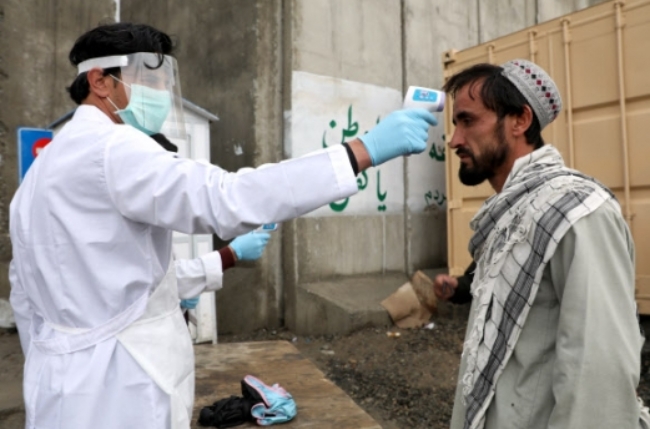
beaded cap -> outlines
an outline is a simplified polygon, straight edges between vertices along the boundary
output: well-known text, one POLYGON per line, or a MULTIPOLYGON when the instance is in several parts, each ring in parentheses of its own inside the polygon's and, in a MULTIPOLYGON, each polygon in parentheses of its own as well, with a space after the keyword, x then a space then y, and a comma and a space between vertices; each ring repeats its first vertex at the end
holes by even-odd
POLYGON ((540 123, 542 129, 544 128, 556 118, 561 110, 562 106, 562 100, 558 89, 555 83, 547 73, 539 66, 529 61, 521 59, 509 61, 502 65, 503 70, 502 74, 513 83, 527 100, 540 123))

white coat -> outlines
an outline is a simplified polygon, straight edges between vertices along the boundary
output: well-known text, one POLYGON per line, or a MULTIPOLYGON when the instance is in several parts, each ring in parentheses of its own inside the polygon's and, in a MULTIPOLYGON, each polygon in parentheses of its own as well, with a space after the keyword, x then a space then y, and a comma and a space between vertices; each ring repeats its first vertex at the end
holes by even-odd
MULTIPOLYGON (((39 155, 13 199, 10 208, 10 229, 14 258, 10 266, 11 300, 26 358, 24 384, 27 428, 67 429, 108 428, 158 428, 181 427, 172 422, 172 395, 130 349, 132 345, 119 339, 147 316, 159 304, 168 309, 171 296, 178 302, 175 280, 160 303, 151 302, 170 264, 172 230, 188 233, 215 233, 226 240, 266 223, 283 222, 328 203, 354 194, 358 187, 345 148, 337 146, 297 159, 238 174, 226 172, 216 166, 178 158, 132 127, 115 124, 94 106, 81 105, 69 123, 39 155)), ((169 361, 191 355, 191 345, 186 331, 187 341, 178 347, 180 356, 171 356, 169 361)), ((164 322, 176 323, 181 312, 167 311, 164 322)))

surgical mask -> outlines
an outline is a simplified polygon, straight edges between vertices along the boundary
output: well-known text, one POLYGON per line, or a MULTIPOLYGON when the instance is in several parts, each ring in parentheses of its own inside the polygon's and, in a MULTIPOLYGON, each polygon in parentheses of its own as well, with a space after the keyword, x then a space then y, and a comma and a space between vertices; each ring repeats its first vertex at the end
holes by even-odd
POLYGON ((171 100, 170 93, 166 90, 159 90, 147 86, 136 84, 129 85, 114 76, 110 76, 130 88, 131 92, 129 102, 125 108, 120 110, 109 98, 109 100, 117 110, 115 112, 121 118, 124 123, 132 126, 148 135, 159 133, 171 109, 171 100))

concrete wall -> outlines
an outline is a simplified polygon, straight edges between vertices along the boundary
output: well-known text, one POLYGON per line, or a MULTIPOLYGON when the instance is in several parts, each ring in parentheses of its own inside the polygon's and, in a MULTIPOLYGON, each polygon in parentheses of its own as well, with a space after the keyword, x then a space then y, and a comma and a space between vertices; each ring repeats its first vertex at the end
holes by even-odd
POLYGON ((596 4, 601 3, 606 0, 575 0, 551 1, 537 0, 537 23, 544 22, 585 8, 596 4))
MULTIPOLYGON (((329 84, 314 88, 310 94, 316 101, 320 93, 323 102, 319 104, 323 112, 339 124, 347 122, 346 110, 352 108, 356 116, 351 120, 358 121, 357 132, 345 139, 349 141, 374 125, 372 118, 389 113, 383 108, 376 110, 363 102, 377 93, 396 94, 391 109, 399 108, 403 81, 401 34, 402 22, 401 3, 393 0, 294 0, 285 2, 285 92, 292 95, 284 97, 287 120, 285 124, 285 152, 290 156, 319 148, 317 135, 310 139, 305 132, 296 133, 298 109, 304 106, 300 93, 295 90, 295 85, 301 85, 305 74, 330 77, 329 84), (329 94, 340 94, 340 102, 330 98, 329 94), (348 99, 350 92, 357 93, 348 99)), ((360 187, 367 185, 359 194, 351 198, 350 207, 340 212, 325 207, 313 215, 285 224, 284 244, 285 288, 285 316, 287 325, 295 329, 296 286, 302 283, 315 282, 334 276, 404 271, 404 230, 403 161, 395 160, 368 172, 367 180, 361 179, 360 187), (381 171, 382 187, 389 182, 401 188, 399 193, 388 191, 388 197, 397 197, 385 211, 378 212, 378 201, 374 200, 375 191, 382 193, 377 178, 377 171, 381 171)), ((327 121, 316 132, 324 134, 327 129, 327 121)), ((340 143, 335 134, 328 142, 340 143)))
POLYGON ((65 89, 72 81, 76 73, 67 58, 69 51, 77 37, 97 24, 113 21, 115 14, 115 0, 61 0, 54 2, 47 0, 3 0, 0 5, 0 299, 9 296, 9 285, 7 277, 8 264, 11 258, 11 248, 8 232, 8 214, 9 204, 17 186, 16 131, 17 127, 44 127, 74 107, 65 89))

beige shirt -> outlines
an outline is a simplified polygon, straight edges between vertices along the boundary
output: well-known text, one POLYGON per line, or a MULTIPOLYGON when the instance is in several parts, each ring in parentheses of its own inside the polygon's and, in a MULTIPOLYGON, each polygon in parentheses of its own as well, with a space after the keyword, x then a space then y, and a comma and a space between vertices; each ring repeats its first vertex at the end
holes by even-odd
MULTIPOLYGON (((544 271, 539 290, 511 357, 498 381, 494 398, 486 414, 486 429, 536 429, 549 428, 630 429, 639 427, 639 410, 636 393, 640 372, 640 353, 643 342, 636 316, 634 273, 634 249, 631 234, 615 203, 607 202, 592 214, 579 220, 565 235, 544 271)), ((464 428, 465 412, 461 386, 456 392, 451 429, 464 428)), ((460 368, 460 377, 464 374, 466 364, 464 356, 460 368)), ((468 326, 473 324, 473 306, 468 326)))

